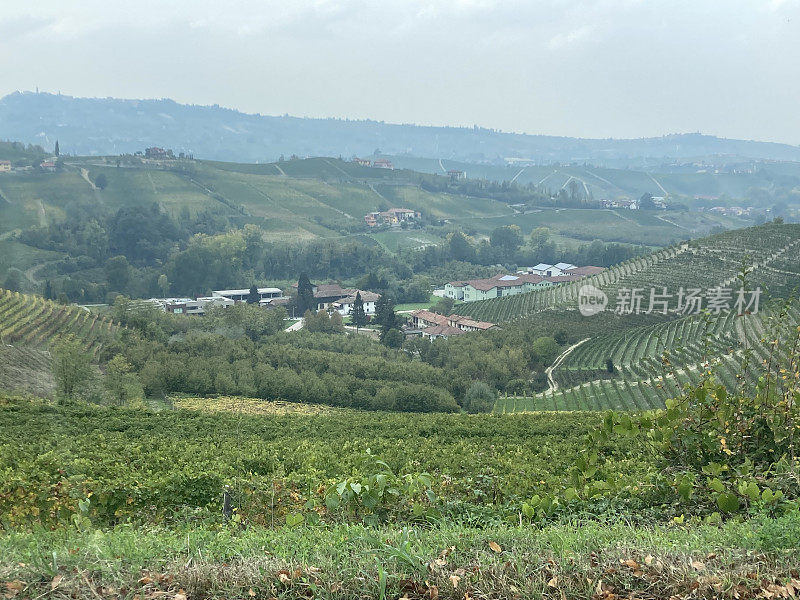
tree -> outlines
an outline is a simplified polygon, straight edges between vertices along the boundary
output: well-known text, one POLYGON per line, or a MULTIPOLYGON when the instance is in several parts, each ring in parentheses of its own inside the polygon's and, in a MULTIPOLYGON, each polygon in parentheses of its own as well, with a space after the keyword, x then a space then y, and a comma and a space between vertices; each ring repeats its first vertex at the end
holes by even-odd
POLYGON ((129 282, 130 276, 130 266, 126 256, 116 256, 109 259, 104 266, 106 277, 110 287, 116 291, 123 291, 129 282))
POLYGON ((448 316, 452 314, 455 303, 455 299, 447 297, 442 297, 431 307, 430 311, 446 316, 448 316))
POLYGON ((92 376, 91 363, 91 354, 86 351, 74 336, 67 336, 56 343, 53 348, 53 370, 59 394, 66 398, 72 398, 80 386, 88 382, 92 376))
POLYGON ((351 314, 351 321, 357 330, 367 324, 367 317, 364 310, 363 301, 359 290, 357 291, 351 314))
POLYGON ((165 298, 169 296, 170 284, 168 279, 165 274, 161 274, 158 279, 157 284, 162 294, 165 298))
POLYGON ((654 202, 653 197, 650 193, 644 193, 640 198, 638 203, 639 209, 644 210, 655 210, 656 206, 654 202))
POLYGON ((397 318, 394 311, 394 305, 391 299, 387 295, 383 295, 376 301, 376 307, 375 322, 381 326, 381 341, 385 341, 385 337, 390 330, 396 328, 397 324, 397 318))
POLYGON ((54 153, 56 157, 59 157, 60 155, 59 141, 57 140, 56 139, 54 153))
POLYGON ((105 190, 108 184, 106 176, 104 173, 100 173, 95 180, 95 186, 101 190, 105 190))
POLYGON ((249 304, 259 304, 260 300, 260 297, 257 286, 253 284, 250 289, 246 301, 249 304))
POLYGON ((454 260, 468 262, 474 262, 475 258, 475 250, 465 235, 460 231, 456 231, 451 234, 448 244, 448 248, 450 255, 454 260))
POLYGON ((395 328, 390 328, 383 336, 383 342, 387 347, 392 348, 400 348, 404 341, 405 336, 399 329, 395 328))
POLYGON ((309 310, 314 311, 316 308, 316 302, 313 291, 313 287, 306 273, 301 273, 298 281, 297 296, 295 300, 295 306, 297 313, 301 315, 309 310))
POLYGON ((548 365, 551 364, 560 353, 561 349, 555 339, 547 336, 536 338, 532 345, 532 352, 535 359, 539 363, 548 365))
POLYGON ((523 237, 519 226, 515 225, 496 227, 490 234, 490 244, 493 248, 497 248, 501 250, 506 258, 510 258, 523 243, 523 237))
POLYGON ((44 292, 43 291, 44 298, 49 300, 53 299, 53 291, 51 282, 48 278, 45 283, 44 292))
POLYGON ((3 287, 9 290, 16 291, 22 291, 23 285, 26 280, 27 279, 22 271, 16 268, 12 267, 8 271, 3 287))
POLYGON ((477 381, 470 386, 465 396, 463 408, 470 413, 488 413, 493 409, 496 398, 496 394, 485 382, 477 381))
POLYGON ((615 372, 615 368, 613 360, 611 357, 610 357, 605 360, 606 368, 607 372, 612 374, 615 372))
POLYGON ((133 366, 120 354, 114 357, 107 365, 107 370, 104 382, 105 387, 113 399, 119 404, 127 404, 144 399, 144 392, 142 386, 137 377, 133 372, 133 366))

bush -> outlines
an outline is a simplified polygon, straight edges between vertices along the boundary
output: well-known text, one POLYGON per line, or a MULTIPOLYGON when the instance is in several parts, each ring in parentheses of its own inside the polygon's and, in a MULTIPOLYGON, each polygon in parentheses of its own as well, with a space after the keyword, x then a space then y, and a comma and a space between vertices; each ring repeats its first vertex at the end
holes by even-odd
POLYGON ((470 387, 466 393, 463 408, 470 413, 488 413, 493 409, 496 398, 496 394, 485 382, 475 382, 470 387))

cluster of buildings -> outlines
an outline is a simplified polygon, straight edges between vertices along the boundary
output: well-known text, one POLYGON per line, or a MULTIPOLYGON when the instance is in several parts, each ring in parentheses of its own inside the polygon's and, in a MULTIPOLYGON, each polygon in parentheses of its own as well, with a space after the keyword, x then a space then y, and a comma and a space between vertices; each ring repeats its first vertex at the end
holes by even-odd
MULTIPOLYGON (((219 290, 212 291, 212 296, 193 298, 152 298, 148 300, 166 312, 177 314, 203 315, 209 307, 218 306, 226 308, 240 302, 246 302, 250 294, 250 289, 241 289, 219 290)), ((273 308, 279 306, 284 306, 289 303, 291 298, 284 296, 282 289, 265 287, 266 288, 257 288, 260 307, 273 308)))
POLYGON ((482 279, 451 281, 445 285, 443 296, 457 300, 467 302, 489 299, 517 294, 571 281, 602 272, 602 267, 587 266, 581 267, 566 263, 558 263, 554 265, 541 263, 533 267, 529 267, 514 274, 499 274, 490 278, 482 279))
POLYGON ((754 213, 755 209, 754 207, 746 207, 732 206, 728 207, 718 206, 706 209, 709 212, 726 216, 750 216, 754 213))
POLYGON ((352 160, 352 162, 362 166, 392 170, 394 169, 394 165, 390 160, 381 158, 373 160, 355 157, 352 160))
POLYGON ((426 338, 434 339, 441 338, 445 339, 470 332, 479 331, 484 331, 497 328, 496 323, 476 321, 466 316, 456 315, 445 316, 426 310, 416 310, 411 313, 409 325, 405 329, 406 336, 412 336, 419 335, 426 338))
MULTIPOLYGON (((605 199, 600 201, 603 208, 637 210, 641 208, 640 204, 638 200, 618 199, 608 200, 610 199, 605 199)), ((665 201, 666 197, 660 196, 662 197, 652 197, 653 204, 656 209, 666 209, 667 206, 665 201)))
MULTIPOLYGON (((20 171, 22 172, 35 170, 33 166, 28 165, 21 167, 13 167, 12 162, 8 160, 0 160, 0 173, 9 173, 13 171, 20 171)), ((57 162, 57 157, 52 157, 41 162, 38 166, 42 170, 50 172, 55 172, 57 167, 56 160, 57 162)))
POLYGON ((421 212, 405 208, 391 208, 386 211, 369 213, 364 216, 365 223, 370 227, 374 227, 381 225, 398 226, 404 222, 419 220, 421 217, 421 212))
MULTIPOLYGON (((176 314, 203 315, 209 307, 220 306, 226 308, 240 302, 246 302, 250 295, 250 289, 214 290, 211 296, 193 298, 153 298, 148 300, 166 312, 176 314)), ((351 314, 356 298, 356 294, 360 293, 365 313, 369 315, 375 314, 376 304, 380 294, 351 288, 343 288, 338 284, 312 285, 317 310, 338 311, 343 317, 351 314)), ((257 288, 260 306, 264 308, 286 307, 292 300, 280 288, 265 287, 257 288)), ((298 284, 293 284, 295 290, 298 284)))

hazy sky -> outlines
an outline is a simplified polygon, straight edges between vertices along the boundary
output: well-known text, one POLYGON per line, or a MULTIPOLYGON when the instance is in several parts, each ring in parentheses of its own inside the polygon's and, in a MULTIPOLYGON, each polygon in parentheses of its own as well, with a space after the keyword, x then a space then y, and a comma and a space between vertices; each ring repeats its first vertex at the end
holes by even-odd
POLYGON ((263 114, 361 118, 425 124, 478 125, 511 131, 589 137, 637 137, 696 131, 730 137, 800 143, 800 0, 538 0, 340 0, 233 1, 229 0, 0 0, 0 94, 35 88, 77 96, 168 97, 184 103, 215 104, 263 114))

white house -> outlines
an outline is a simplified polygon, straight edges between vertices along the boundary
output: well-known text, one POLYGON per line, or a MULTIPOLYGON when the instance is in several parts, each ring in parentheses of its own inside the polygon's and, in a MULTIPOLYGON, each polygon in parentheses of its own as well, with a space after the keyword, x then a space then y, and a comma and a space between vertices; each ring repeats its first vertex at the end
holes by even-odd
MULTIPOLYGON (((373 315, 376 311, 376 302, 381 297, 380 294, 367 291, 363 291, 355 290, 360 293, 363 305, 365 315, 373 315)), ((356 298, 356 292, 332 303, 332 305, 341 315, 346 316, 351 314, 356 298)))
POLYGON ((556 277, 564 275, 568 275, 567 271, 577 268, 572 264, 560 262, 553 265, 545 263, 540 263, 533 267, 529 267, 527 270, 528 273, 538 275, 542 277, 556 277))

